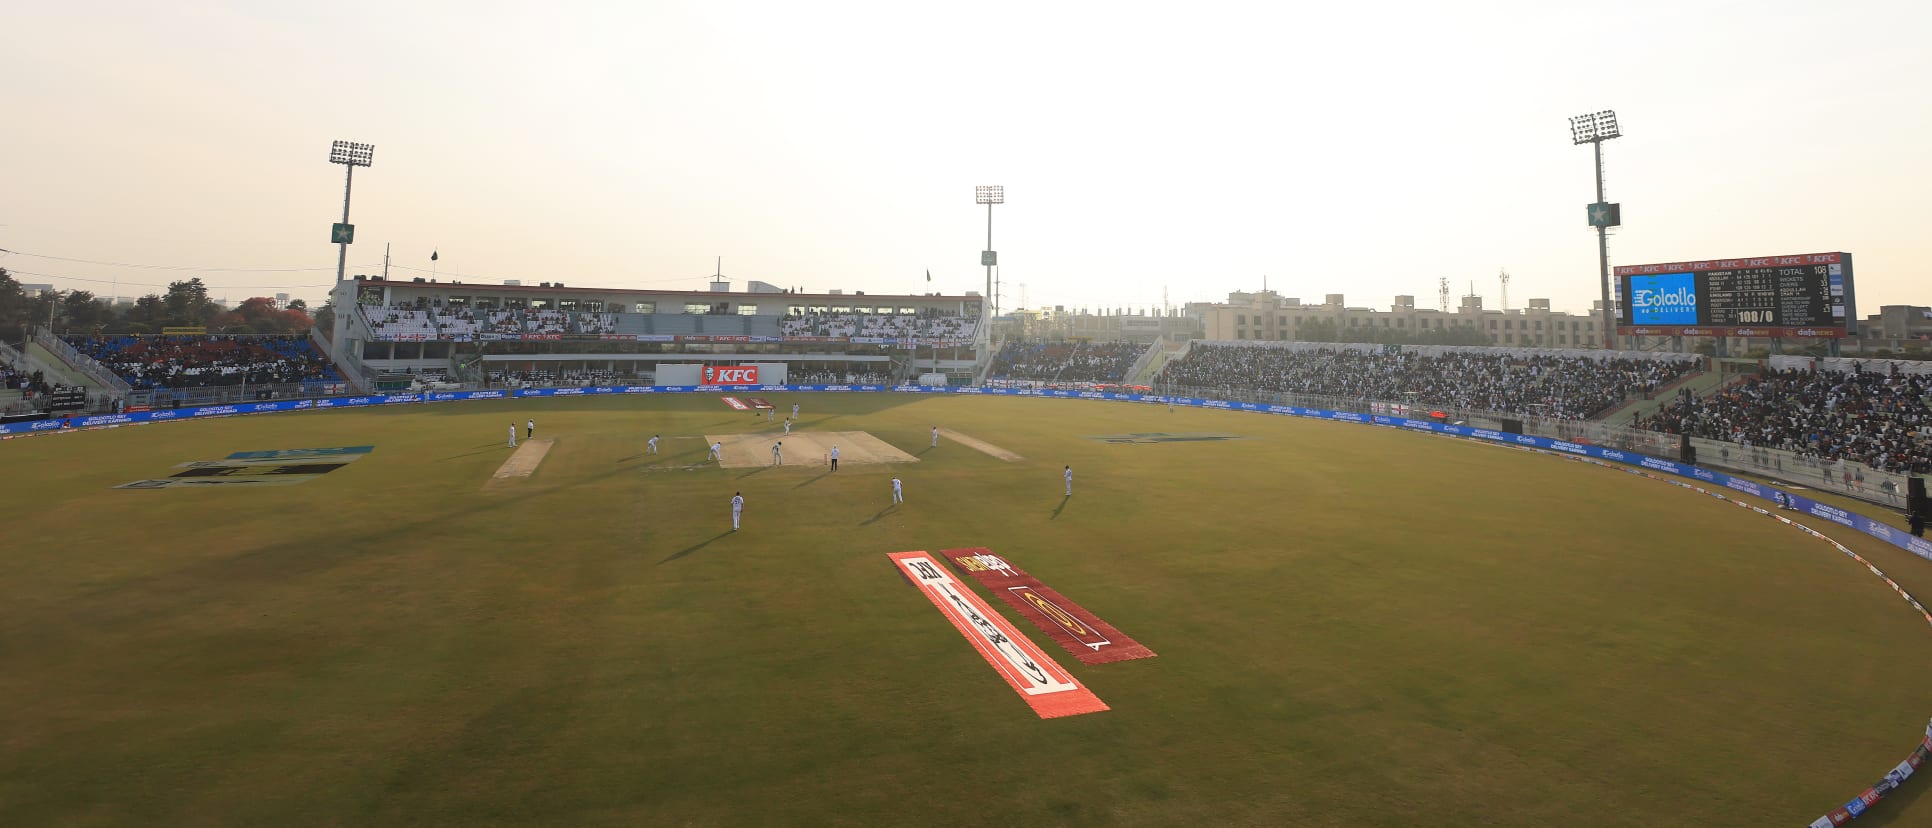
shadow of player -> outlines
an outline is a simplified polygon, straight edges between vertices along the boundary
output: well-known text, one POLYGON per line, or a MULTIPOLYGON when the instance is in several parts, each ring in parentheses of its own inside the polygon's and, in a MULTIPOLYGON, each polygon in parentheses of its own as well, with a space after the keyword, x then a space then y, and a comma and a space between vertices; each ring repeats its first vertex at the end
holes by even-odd
POLYGON ((714 542, 723 538, 732 533, 728 530, 679 551, 660 561, 659 565, 676 560, 700 550, 714 542))
POLYGON ((479 454, 490 453, 505 448, 505 444, 501 443, 492 443, 486 447, 440 459, 443 461, 458 459, 479 454))
POLYGON ((810 485, 830 475, 832 473, 828 470, 797 484, 794 488, 802 488, 810 485))
POLYGON ((859 523, 859 525, 864 526, 873 524, 888 514, 896 510, 898 504, 893 504, 883 508, 873 516, 859 523))
POLYGON ((776 466, 767 465, 757 467, 740 475, 740 479, 746 478, 778 467, 776 466))
POLYGON ((1053 511, 1050 520, 1056 520, 1064 510, 1070 499, 1070 495, 1064 497, 1061 502, 1053 511))

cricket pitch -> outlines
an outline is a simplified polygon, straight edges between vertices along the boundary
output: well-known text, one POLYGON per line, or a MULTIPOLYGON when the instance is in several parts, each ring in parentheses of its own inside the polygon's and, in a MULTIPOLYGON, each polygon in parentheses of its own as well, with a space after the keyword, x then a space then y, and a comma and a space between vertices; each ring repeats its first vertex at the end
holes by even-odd
POLYGON ((769 433, 717 435, 706 435, 707 443, 723 443, 721 465, 725 468, 744 468, 772 465, 772 446, 782 441, 783 465, 814 466, 828 466, 830 447, 839 447, 841 465, 918 462, 917 458, 892 446, 864 431, 819 432, 815 431, 795 431, 791 434, 769 433))

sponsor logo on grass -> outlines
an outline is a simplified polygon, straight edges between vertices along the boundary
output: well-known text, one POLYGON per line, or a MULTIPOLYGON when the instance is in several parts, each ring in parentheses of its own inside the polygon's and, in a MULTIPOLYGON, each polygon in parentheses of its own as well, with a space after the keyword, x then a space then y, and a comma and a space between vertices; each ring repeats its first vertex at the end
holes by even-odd
POLYGON ((343 447, 237 452, 221 460, 187 462, 176 465, 178 471, 166 478, 141 480, 114 487, 122 489, 203 488, 213 486, 248 487, 283 486, 302 483, 331 472, 365 456, 374 449, 370 446, 343 447))
POLYGON ((1106 705, 996 613, 977 596, 959 584, 933 556, 923 552, 901 552, 888 554, 905 577, 915 584, 928 599, 1027 702, 1041 718, 1053 718, 1108 710, 1106 705))
POLYGON ((1093 664, 1152 657, 1156 654, 1074 602, 1053 590, 1011 562, 982 548, 944 550, 942 554, 963 572, 999 597, 1061 646, 1084 663, 1093 664))
POLYGON ((1030 587, 1009 587, 1009 592, 1026 604, 1036 609, 1040 615, 1046 618, 1081 644, 1091 650, 1098 651, 1112 642, 1086 626, 1065 610, 1030 587))

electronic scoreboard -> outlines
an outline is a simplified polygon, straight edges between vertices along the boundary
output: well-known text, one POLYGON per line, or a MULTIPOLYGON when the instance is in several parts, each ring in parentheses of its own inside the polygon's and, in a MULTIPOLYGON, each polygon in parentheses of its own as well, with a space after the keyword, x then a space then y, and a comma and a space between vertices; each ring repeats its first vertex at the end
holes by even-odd
POLYGON ((1843 338, 1855 331, 1852 254, 1836 252, 1797 255, 1707 260, 1615 267, 1619 291, 1619 334, 1649 336, 1709 336, 1843 338))

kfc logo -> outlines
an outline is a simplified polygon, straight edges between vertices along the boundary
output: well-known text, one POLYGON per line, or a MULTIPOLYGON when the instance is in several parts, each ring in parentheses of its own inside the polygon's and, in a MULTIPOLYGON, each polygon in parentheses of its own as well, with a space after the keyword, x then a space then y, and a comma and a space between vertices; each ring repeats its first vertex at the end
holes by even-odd
POLYGON ((703 371, 703 383, 709 385, 741 385, 758 383, 759 368, 755 366, 704 366, 703 371))

